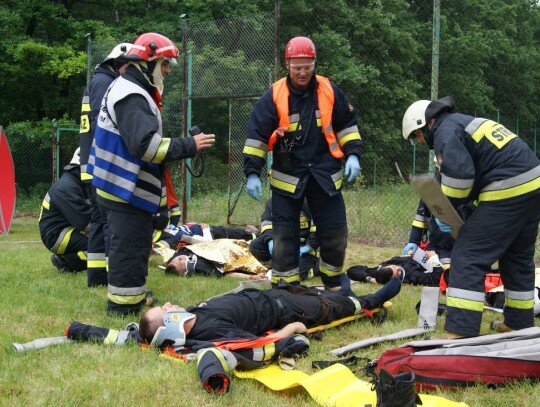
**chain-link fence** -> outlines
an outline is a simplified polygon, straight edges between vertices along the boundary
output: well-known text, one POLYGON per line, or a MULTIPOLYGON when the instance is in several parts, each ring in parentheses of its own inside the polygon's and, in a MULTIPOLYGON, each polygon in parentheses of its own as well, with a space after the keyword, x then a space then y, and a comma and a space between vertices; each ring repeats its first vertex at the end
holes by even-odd
MULTIPOLYGON (((184 136, 192 125, 197 125, 203 132, 216 134, 216 145, 206 158, 205 172, 202 177, 193 177, 188 169, 177 163, 170 166, 178 198, 184 200, 182 207, 184 220, 189 219, 189 200, 193 194, 204 194, 217 187, 219 191, 228 194, 227 223, 258 223, 265 203, 253 203, 245 193, 241 154, 245 138, 248 117, 255 101, 274 80, 276 35, 274 14, 262 13, 241 18, 233 18, 189 24, 187 20, 183 20, 181 26, 173 32, 164 34, 179 45, 181 54, 177 66, 172 68, 171 75, 167 78, 164 97, 163 122, 164 135, 173 137, 184 136)), ((89 66, 93 69, 119 40, 105 43, 98 43, 89 38, 89 66)), ((187 159, 187 166, 194 164, 187 159)))
MULTIPOLYGON (((255 202, 245 192, 242 165, 243 160, 242 151, 246 136, 247 122, 255 100, 268 88, 275 78, 276 46, 276 22, 272 13, 264 13, 242 18, 233 18, 219 21, 190 24, 186 33, 187 39, 186 44, 192 56, 192 64, 188 64, 188 70, 193 71, 190 98, 194 103, 192 118, 193 123, 203 124, 205 129, 216 133, 218 139, 217 146, 221 151, 228 151, 228 165, 227 172, 222 174, 222 181, 228 185, 227 221, 231 224, 257 224, 264 209, 264 201, 255 202), (209 108, 221 111, 220 117, 209 117, 209 108)), ((267 178, 263 175, 263 185, 268 186, 267 178)))
MULTIPOLYGON (((192 177, 178 162, 171 166, 174 183, 179 198, 187 200, 192 196, 203 196, 211 192, 229 195, 227 208, 215 208, 225 212, 228 224, 258 224, 264 202, 255 202, 246 194, 242 169, 242 151, 246 135, 247 122, 254 103, 279 75, 283 46, 277 30, 279 23, 273 13, 263 13, 244 17, 194 23, 184 20, 168 32, 162 32, 180 46, 181 56, 165 84, 164 109, 162 113, 164 134, 173 137, 185 136, 187 129, 196 124, 205 132, 217 134, 216 145, 207 153, 205 174, 199 178, 192 177)), ((359 123, 365 142, 361 177, 352 185, 345 185, 344 195, 346 200, 351 236, 379 243, 401 244, 407 240, 411 222, 418 202, 418 196, 409 184, 409 175, 428 172, 430 162, 428 150, 423 146, 413 148, 400 137, 400 129, 396 128, 392 134, 378 134, 371 129, 378 129, 377 117, 364 114, 371 108, 369 99, 353 103, 359 112, 359 123)), ((19 194, 44 193, 58 172, 69 160, 78 143, 77 124, 61 121, 55 125, 49 121, 42 123, 41 131, 51 133, 50 144, 28 136, 29 129, 15 127, 9 130, 26 134, 25 145, 17 142, 10 143, 15 161, 19 194)), ((495 112, 473 112, 477 115, 497 120, 524 139, 535 152, 537 147, 537 131, 535 123, 521 123, 517 117, 495 112)), ((88 76, 117 43, 134 41, 130 37, 95 41, 88 37, 88 76)), ((270 197, 266 176, 263 182, 266 197, 270 197)), ((384 66, 385 60, 370 60, 370 64, 384 66)), ((189 202, 182 206, 189 221, 189 202)))
POLYGON ((44 120, 38 123, 32 122, 24 122, 11 125, 5 132, 13 158, 16 176, 17 210, 25 212, 39 209, 35 204, 37 200, 42 199, 49 187, 61 174, 63 167, 68 164, 79 143, 78 135, 79 129, 76 123, 65 120, 44 120))

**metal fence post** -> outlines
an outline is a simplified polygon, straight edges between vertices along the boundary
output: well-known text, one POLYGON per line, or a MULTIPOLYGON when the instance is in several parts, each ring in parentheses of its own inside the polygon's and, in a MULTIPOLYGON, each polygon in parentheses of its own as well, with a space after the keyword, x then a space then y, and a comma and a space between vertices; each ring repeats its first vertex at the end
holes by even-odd
POLYGON ((87 33, 85 36, 87 40, 87 57, 86 78, 86 83, 88 84, 90 80, 91 74, 91 70, 92 50, 92 33, 87 33))

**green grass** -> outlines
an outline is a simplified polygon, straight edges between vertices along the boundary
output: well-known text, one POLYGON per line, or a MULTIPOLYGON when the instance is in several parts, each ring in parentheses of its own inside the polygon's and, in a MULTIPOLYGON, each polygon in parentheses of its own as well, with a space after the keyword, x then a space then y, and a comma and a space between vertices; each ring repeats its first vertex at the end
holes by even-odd
MULTIPOLYGON (((106 288, 86 288, 86 274, 60 274, 50 263, 50 254, 40 242, 36 217, 18 217, 14 220, 9 235, 0 235, 1 292, 0 301, 0 406, 30 405, 35 406, 79 406, 88 405, 111 406, 151 405, 166 406, 234 406, 238 405, 277 406, 296 406, 317 405, 306 391, 275 392, 251 380, 233 379, 230 392, 218 398, 202 391, 194 363, 181 364, 161 359, 155 351, 142 349, 134 345, 119 347, 90 343, 75 343, 50 347, 37 351, 18 353, 11 348, 12 342, 27 342, 41 337, 60 336, 69 323, 76 320, 85 323, 118 329, 122 329, 131 320, 106 315, 106 288)), ((363 320, 324 332, 322 341, 312 341, 309 356, 299 361, 298 369, 312 374, 311 361, 334 359, 328 352, 333 349, 369 337, 388 334, 416 326, 417 317, 415 307, 420 295, 420 287, 404 286, 401 293, 394 300, 387 321, 377 327, 363 320)), ((232 279, 194 278, 186 279, 167 276, 157 267, 159 258, 151 258, 148 285, 163 303, 168 300, 187 305, 234 288, 238 283, 232 279)), ((480 385, 473 388, 439 391, 433 393, 474 406, 532 406, 540 403, 540 390, 538 386, 522 383, 495 390, 480 385)), ((360 264, 372 265, 395 255, 402 249, 397 246, 382 247, 362 245, 352 238, 348 245, 347 265, 360 264)), ((191 219, 207 219, 211 223, 223 223, 224 219, 216 216, 209 199, 193 202, 191 219)), ((360 357, 375 359, 385 350, 394 347, 400 343, 385 343, 354 352, 360 357)), ((358 294, 371 292, 378 287, 356 283, 353 287, 358 294)), ((486 312, 481 333, 489 333, 488 323, 497 317, 486 312)), ((368 380, 361 371, 356 373, 361 380, 368 380)), ((439 328, 445 322, 440 317, 439 328)))

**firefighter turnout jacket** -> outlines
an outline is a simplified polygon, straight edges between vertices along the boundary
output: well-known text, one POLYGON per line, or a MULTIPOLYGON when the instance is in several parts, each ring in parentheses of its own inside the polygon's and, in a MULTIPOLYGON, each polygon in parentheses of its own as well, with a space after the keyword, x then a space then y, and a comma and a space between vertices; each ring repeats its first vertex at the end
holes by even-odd
POLYGON ((354 154, 360 157, 362 150, 362 142, 357 125, 357 114, 339 88, 325 77, 314 75, 311 80, 308 91, 298 90, 291 85, 289 77, 280 79, 267 90, 255 105, 248 126, 248 132, 244 150, 244 175, 256 174, 260 176, 268 150, 273 152, 271 183, 272 190, 286 195, 300 197, 310 176, 314 177, 323 190, 331 196, 336 195, 342 188, 342 157, 354 154))
POLYGON ((463 200, 494 201, 514 198, 531 192, 540 188, 540 162, 529 147, 515 134, 500 124, 488 119, 478 118, 458 113, 444 113, 435 123, 430 131, 434 136, 434 151, 441 164, 441 186, 444 193, 457 207, 463 200))
POLYGON ((441 165, 441 189, 457 209, 466 200, 476 200, 479 204, 460 230, 452 251, 452 267, 447 294, 447 314, 445 330, 464 336, 475 336, 479 333, 485 297, 484 273, 497 261, 505 289, 504 323, 513 330, 528 328, 534 325, 533 311, 534 301, 534 250, 540 218, 540 162, 531 149, 515 134, 502 125, 491 120, 445 111, 435 116, 435 121, 426 135, 426 140, 433 140, 433 147, 438 161, 441 165))
POLYGON ((87 170, 87 165, 94 136, 96 126, 97 118, 99 114, 102 99, 105 94, 107 89, 118 75, 109 64, 104 64, 97 66, 91 79, 84 90, 82 102, 80 125, 80 150, 81 180, 84 182, 91 182, 92 177, 87 170))

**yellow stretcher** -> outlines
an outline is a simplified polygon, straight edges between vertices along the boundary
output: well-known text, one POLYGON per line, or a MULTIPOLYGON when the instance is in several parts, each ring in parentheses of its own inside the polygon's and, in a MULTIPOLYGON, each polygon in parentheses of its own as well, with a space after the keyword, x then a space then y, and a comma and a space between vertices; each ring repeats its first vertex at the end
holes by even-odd
POLYGON ((391 301, 386 301, 382 307, 374 309, 370 311, 364 312, 337 320, 335 320, 327 324, 315 326, 307 329, 307 333, 310 334, 321 331, 341 325, 348 322, 367 317, 372 316, 372 320, 378 323, 382 322, 386 319, 387 311, 392 305, 391 301))
MULTIPOLYGON (((337 363, 310 375, 298 370, 282 370, 278 365, 270 365, 265 368, 248 371, 234 371, 236 376, 244 379, 248 378, 257 380, 272 390, 279 391, 302 386, 319 405, 329 407, 362 406, 370 404, 374 407, 377 402, 375 390, 371 390, 371 384, 357 378, 352 371, 345 366, 337 363)), ((422 407, 469 407, 464 402, 455 402, 442 397, 421 393, 422 407)))

